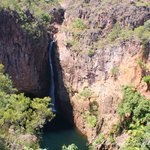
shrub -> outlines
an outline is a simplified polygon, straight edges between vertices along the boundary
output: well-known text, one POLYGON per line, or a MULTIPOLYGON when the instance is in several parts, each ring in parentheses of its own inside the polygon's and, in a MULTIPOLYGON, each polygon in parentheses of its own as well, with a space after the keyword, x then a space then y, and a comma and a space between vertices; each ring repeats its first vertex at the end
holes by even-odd
POLYGON ((90 98, 91 97, 93 93, 89 88, 85 88, 84 90, 80 92, 80 95, 86 98, 90 98))
POLYGON ((69 145, 68 147, 65 145, 62 146, 62 150, 78 150, 78 147, 74 144, 69 145))
MULTIPOLYGON (((127 121, 129 123, 128 125, 131 123, 136 123, 136 121, 138 121, 143 124, 147 123, 147 118, 150 114, 149 115, 150 111, 150 101, 146 100, 146 98, 136 91, 134 88, 130 87, 124 87, 124 95, 123 100, 119 106, 118 109, 119 116, 120 115, 123 119, 125 123, 127 121), (130 118, 130 120, 127 120, 127 118, 130 118)), ((129 126, 126 127, 129 128, 129 126)))
POLYGON ((150 76, 144 76, 143 79, 143 81, 147 83, 147 90, 150 90, 150 76))
POLYGON ((143 0, 137 0, 139 1, 135 1, 135 5, 139 7, 142 6, 150 6, 150 2, 143 0))
POLYGON ((41 16, 42 21, 46 23, 50 23, 51 19, 51 16, 47 13, 42 13, 41 16))
MULTIPOLYGON (((9 76, 5 74, 4 75, 4 70, 2 65, 0 65, 0 81, 1 79, 0 86, 0 134, 0 138, 3 138, 9 145, 10 143, 10 149, 12 144, 18 145, 21 147, 26 146, 25 141, 23 143, 19 137, 20 135, 24 135, 28 134, 32 135, 36 135, 40 128, 42 128, 46 120, 50 120, 54 117, 49 107, 50 102, 50 98, 49 97, 41 98, 35 98, 31 100, 29 97, 25 97, 23 93, 18 94, 14 94, 15 91, 9 76), (7 133, 11 128, 11 133, 7 133)), ((33 144, 32 142, 29 143, 33 144)))
POLYGON ((150 100, 147 99, 135 90, 134 88, 130 87, 124 87, 124 93, 123 100, 121 103, 118 108, 118 112, 121 117, 121 121, 120 126, 122 129, 123 130, 127 130, 130 135, 130 137, 125 146, 123 149, 125 150, 129 149, 143 149, 143 147, 147 150, 150 148, 149 140, 150 134, 150 100))
POLYGON ((0 65, 0 91, 2 92, 9 93, 10 94, 15 92, 16 90, 13 86, 13 84, 10 78, 7 74, 4 74, 4 67, 1 63, 0 65))
POLYGON ((149 20, 145 22, 144 25, 145 26, 140 26, 136 28, 135 27, 134 33, 135 37, 139 38, 140 40, 144 41, 150 38, 150 20, 149 20))
POLYGON ((82 19, 78 18, 79 19, 74 20, 73 24, 73 28, 79 29, 80 30, 84 30, 86 27, 82 19))
POLYGON ((105 139, 104 135, 103 134, 99 134, 96 138, 92 143, 90 147, 89 148, 90 150, 94 150, 97 149, 98 145, 100 145, 104 143, 105 139))
POLYGON ((145 76, 142 78, 144 79, 142 80, 148 84, 150 84, 150 76, 145 76))
POLYGON ((75 41, 71 40, 67 40, 66 43, 66 47, 70 48, 71 47, 75 44, 75 41))
POLYGON ((86 111, 83 112, 83 119, 84 119, 86 124, 91 127, 93 128, 97 127, 98 119, 98 107, 99 107, 97 102, 96 101, 90 102, 89 106, 91 107, 86 111))
POLYGON ((146 65, 142 60, 138 60, 138 64, 143 71, 146 71, 147 70, 147 66, 146 65))
POLYGON ((110 41, 112 42, 116 40, 119 36, 121 32, 121 28, 119 24, 120 23, 116 23, 113 28, 111 32, 110 32, 108 36, 110 41))
POLYGON ((88 56, 91 57, 95 55, 95 51, 93 49, 89 49, 88 52, 88 56))
POLYGON ((92 114, 97 115, 98 111, 98 109, 99 105, 98 105, 97 101, 92 101, 94 102, 90 102, 90 111, 92 114))
POLYGON ((91 115, 88 115, 86 119, 87 119, 87 123, 93 128, 96 127, 97 123, 97 119, 96 116, 89 114, 91 115))

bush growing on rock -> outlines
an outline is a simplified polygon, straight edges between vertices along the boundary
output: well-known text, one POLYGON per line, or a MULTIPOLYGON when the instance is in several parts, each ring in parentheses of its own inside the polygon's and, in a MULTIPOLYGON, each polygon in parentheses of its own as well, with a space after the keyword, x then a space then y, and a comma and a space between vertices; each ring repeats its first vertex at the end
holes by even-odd
POLYGON ((130 136, 130 137, 126 144, 124 148, 125 150, 130 149, 143 149, 148 150, 150 147, 149 141, 150 133, 150 100, 147 99, 135 90, 134 88, 130 87, 125 87, 124 90, 124 95, 123 100, 119 106, 118 110, 119 114, 121 117, 121 121, 120 126, 124 132, 126 130, 130 136))
POLYGON ((143 79, 143 81, 147 83, 147 90, 149 90, 150 88, 150 76, 144 76, 143 79))
POLYGON ((81 30, 85 29, 86 26, 85 25, 82 19, 78 18, 79 19, 74 20, 73 25, 73 27, 78 29, 81 30))
POLYGON ((145 76, 144 78, 143 76, 143 81, 147 83, 148 84, 150 84, 150 76, 145 76))
POLYGON ((88 88, 83 89, 80 93, 80 95, 86 98, 90 98, 91 97, 93 92, 88 88))

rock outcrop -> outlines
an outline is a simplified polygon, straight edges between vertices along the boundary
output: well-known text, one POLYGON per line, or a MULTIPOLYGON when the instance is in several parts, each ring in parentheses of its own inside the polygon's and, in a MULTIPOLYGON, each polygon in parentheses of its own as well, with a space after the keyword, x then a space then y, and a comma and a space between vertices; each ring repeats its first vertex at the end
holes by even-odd
POLYGON ((119 118, 116 111, 119 103, 122 97, 122 92, 121 90, 123 85, 131 85, 137 88, 141 93, 150 98, 150 91, 146 91, 147 85, 142 81, 143 73, 138 61, 144 61, 146 64, 148 69, 150 70, 150 46, 148 43, 148 51, 146 60, 143 60, 143 51, 141 42, 134 40, 128 40, 109 45, 104 45, 102 49, 94 44, 106 37, 112 29, 115 23, 118 22, 122 28, 128 26, 131 30, 141 25, 150 18, 148 7, 144 6, 139 7, 132 3, 128 2, 111 5, 106 5, 110 7, 108 9, 102 1, 90 0, 92 1, 77 1, 79 2, 70 1, 70 5, 64 5, 66 10, 64 23, 59 27, 59 31, 56 35, 58 50, 56 66, 56 72, 62 76, 57 78, 58 94, 58 98, 64 109, 67 113, 68 109, 64 106, 69 99, 66 95, 69 92, 70 100, 72 106, 75 125, 81 132, 87 136, 90 143, 96 136, 99 132, 106 134, 111 130, 113 125, 116 124, 119 118), (94 116, 97 118, 94 125, 91 123, 89 118, 94 116), (91 48, 95 50, 90 54, 83 50, 91 48), (91 107, 97 107, 97 114, 93 114, 91 107), (60 63, 61 67, 57 67, 59 63, 60 63), (83 25, 80 19, 84 21, 83 25), (84 24, 87 27, 84 29, 84 24), (64 81, 60 81, 61 78, 64 81), (75 22, 72 26, 70 25, 75 22))
POLYGON ((29 32, 26 32, 19 23, 17 23, 18 16, 17 16, 16 12, 8 11, 4 10, 0 10, 0 63, 4 64, 6 72, 11 76, 14 84, 17 89, 21 92, 25 92, 27 95, 32 96, 41 96, 48 95, 49 86, 50 82, 49 66, 48 61, 48 37, 47 32, 45 28, 41 26, 38 27, 37 32, 40 32, 39 38, 33 35, 30 35, 29 32))

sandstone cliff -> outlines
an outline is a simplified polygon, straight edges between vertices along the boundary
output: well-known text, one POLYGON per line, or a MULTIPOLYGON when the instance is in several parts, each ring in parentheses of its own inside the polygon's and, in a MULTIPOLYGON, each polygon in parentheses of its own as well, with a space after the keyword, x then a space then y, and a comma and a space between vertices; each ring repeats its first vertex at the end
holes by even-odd
POLYGON ((28 95, 31 96, 41 96, 48 95, 48 91, 49 87, 50 79, 48 59, 48 49, 47 51, 48 43, 48 37, 47 32, 45 28, 39 25, 39 26, 34 30, 40 34, 38 35, 32 35, 24 30, 22 26, 19 22, 19 17, 16 12, 8 10, 8 11, 4 10, 0 10, 0 63, 4 64, 6 72, 11 76, 15 86, 19 91, 24 92, 28 95))
MULTIPOLYGON (((58 51, 56 63, 56 72, 60 73, 57 79, 58 80, 57 87, 57 94, 64 112, 68 112, 69 108, 65 107, 65 102, 70 100, 65 96, 69 93, 71 105, 72 105, 74 120, 75 124, 80 131, 87 136, 90 143, 96 136, 99 132, 106 134, 110 131, 113 125, 116 124, 119 118, 116 112, 119 103, 122 97, 122 92, 121 90, 123 85, 131 85, 137 88, 141 93, 150 98, 150 91, 147 91, 147 85, 142 81, 143 71, 138 62, 140 61, 144 62, 150 71, 150 45, 148 44, 145 50, 147 55, 145 60, 143 56, 143 45, 140 39, 137 40, 133 37, 126 37, 128 38, 121 37, 121 33, 119 33, 116 41, 107 39, 110 35, 115 25, 119 24, 120 28, 117 29, 117 31, 128 27, 128 29, 133 31, 140 26, 141 26, 150 18, 149 7, 147 6, 138 6, 135 2, 127 1, 117 2, 111 1, 106 4, 105 1, 90 0, 88 1, 68 1, 62 4, 66 9, 64 22, 62 26, 58 27, 59 31, 56 35, 56 38, 58 47, 58 51), (62 67, 58 67, 59 62, 62 67), (65 86, 61 86, 63 82, 65 86), (63 78, 63 81, 59 80, 63 78), (94 122, 91 121, 93 118, 94 122)), ((147 71, 145 75, 149 75, 149 71, 147 71)))

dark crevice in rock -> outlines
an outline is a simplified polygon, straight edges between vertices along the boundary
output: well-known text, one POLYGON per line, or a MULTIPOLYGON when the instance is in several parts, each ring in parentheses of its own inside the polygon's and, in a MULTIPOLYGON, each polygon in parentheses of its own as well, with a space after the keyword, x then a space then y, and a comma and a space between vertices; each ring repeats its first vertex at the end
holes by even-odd
POLYGON ((54 76, 56 91, 55 89, 56 101, 56 106, 58 111, 59 109, 59 113, 62 114, 63 114, 64 117, 68 120, 71 125, 74 125, 73 113, 72 106, 71 106, 69 94, 64 84, 63 77, 62 69, 59 58, 59 54, 58 50, 59 48, 57 46, 57 42, 54 47, 55 49, 53 58, 54 66, 54 72, 55 76, 54 76))

